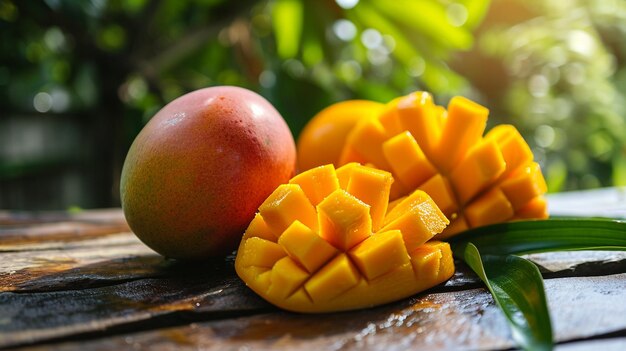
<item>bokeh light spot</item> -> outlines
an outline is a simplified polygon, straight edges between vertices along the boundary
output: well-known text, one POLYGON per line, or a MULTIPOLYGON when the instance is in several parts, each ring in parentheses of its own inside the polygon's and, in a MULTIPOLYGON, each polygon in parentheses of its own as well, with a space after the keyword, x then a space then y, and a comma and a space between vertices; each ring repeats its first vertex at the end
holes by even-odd
POLYGON ((270 70, 264 70, 259 76, 259 83, 262 87, 266 88, 270 88, 274 86, 276 82, 276 76, 274 72, 270 70))
POLYGON ((35 96, 33 100, 33 106, 37 112, 45 113, 48 112, 52 107, 53 100, 52 99, 51 95, 46 92, 40 92, 35 95, 35 96))
POLYGON ((550 88, 550 83, 548 79, 543 75, 538 74, 531 76, 528 82, 528 88, 531 95, 535 97, 542 97, 546 96, 550 88))
POLYGON ((555 133, 554 128, 548 125, 541 125, 536 128, 534 138, 537 145, 543 148, 547 148, 551 146, 555 139, 555 133))
POLYGON ((456 27, 460 27, 464 25, 467 21, 468 17, 468 12, 467 8, 463 5, 458 3, 452 3, 446 7, 446 14, 447 20, 452 26, 456 27))
POLYGON ((336 0, 336 2, 341 8, 346 9, 350 9, 354 7, 358 4, 359 0, 336 0))
POLYGON ((345 19, 341 19, 334 22, 333 27, 333 32, 340 40, 345 41, 349 41, 355 38, 357 31, 356 26, 350 21, 345 19))
POLYGON ((373 49, 377 48, 381 46, 383 42, 383 38, 379 31, 369 28, 371 29, 366 29, 361 35, 361 41, 365 47, 369 49, 373 49))
POLYGON ((585 31, 581 30, 575 30, 569 33, 568 40, 567 40, 569 48, 573 51, 582 55, 589 56, 593 54, 596 49, 596 43, 594 38, 590 34, 585 31))

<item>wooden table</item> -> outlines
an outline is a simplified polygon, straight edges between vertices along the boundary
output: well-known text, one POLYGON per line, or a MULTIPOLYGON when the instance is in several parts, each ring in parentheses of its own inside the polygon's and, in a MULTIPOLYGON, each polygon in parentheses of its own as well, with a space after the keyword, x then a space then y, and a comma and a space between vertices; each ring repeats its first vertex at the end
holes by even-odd
MULTIPOLYGON (((515 347, 503 316, 477 278, 463 264, 457 263, 457 273, 447 283, 405 300, 379 307, 360 311, 317 315, 304 315, 284 312, 266 303, 245 286, 234 273, 232 258, 199 264, 187 264, 165 259, 144 246, 129 230, 119 209, 86 211, 74 214, 0 212, 0 349, 119 350, 158 349, 254 350, 258 349, 329 350, 371 349, 376 350, 505 349, 515 347)), ((553 321, 554 334, 558 350, 626 350, 626 252, 588 252, 529 255, 544 271, 546 291, 553 321)), ((590 207, 626 218, 626 197, 623 189, 613 189, 607 194, 597 192, 557 196, 550 199, 555 214, 570 214, 590 207)))

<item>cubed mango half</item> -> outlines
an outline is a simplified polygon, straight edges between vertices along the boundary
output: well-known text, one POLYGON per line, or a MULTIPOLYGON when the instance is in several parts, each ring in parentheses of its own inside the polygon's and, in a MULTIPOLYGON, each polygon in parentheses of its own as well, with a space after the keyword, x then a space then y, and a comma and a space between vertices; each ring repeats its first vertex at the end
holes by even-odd
POLYGON ((428 241, 444 230, 449 221, 430 197, 419 189, 389 210, 390 187, 394 180, 391 173, 354 163, 335 169, 330 165, 322 166, 302 173, 275 190, 261 206, 242 239, 235 262, 236 272, 252 290, 271 303, 288 310, 311 313, 357 309, 386 303, 410 296, 447 280, 454 272, 451 250, 447 243, 428 241))
POLYGON ((407 196, 417 189, 427 192, 450 221, 450 225, 440 237, 449 237, 473 227, 509 220, 548 217, 543 195, 548 191, 539 165, 533 161, 531 149, 513 125, 497 125, 484 135, 489 109, 464 97, 453 97, 446 108, 434 104, 431 95, 425 92, 417 92, 396 99, 386 105, 379 117, 366 121, 351 131, 344 146, 346 150, 368 150, 355 159, 344 157, 339 164, 359 162, 390 171, 396 181, 392 186, 390 196, 391 201, 407 196))

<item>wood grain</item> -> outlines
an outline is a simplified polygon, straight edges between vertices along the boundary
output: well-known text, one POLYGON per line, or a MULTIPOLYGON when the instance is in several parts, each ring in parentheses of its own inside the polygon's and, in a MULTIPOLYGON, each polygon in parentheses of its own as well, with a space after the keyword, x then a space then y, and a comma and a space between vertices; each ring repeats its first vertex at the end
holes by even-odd
MULTIPOLYGON (((320 315, 308 315, 280 312, 198 323, 177 327, 157 329, 138 333, 130 333, 91 341, 69 342, 53 345, 56 350, 125 350, 147 348, 158 350, 200 349, 207 350, 235 350, 239 349, 270 350, 280 349, 291 350, 315 349, 322 350, 397 350, 416 349, 439 350, 478 350, 510 348, 514 346, 503 316, 495 305, 490 295, 483 289, 473 289, 452 293, 438 293, 428 294, 382 307, 346 313, 335 313, 320 315)), ((555 337, 557 342, 573 342, 590 336, 608 334, 626 336, 626 320, 622 317, 626 311, 626 274, 601 277, 551 279, 546 281, 546 290, 554 322, 555 337), (575 300, 572 304, 571 288, 576 289, 575 300)))
MULTIPOLYGON (((351 312, 317 315, 304 315, 280 311, 259 298, 238 279, 233 268, 233 257, 199 263, 185 263, 167 259, 151 251, 131 233, 119 208, 74 213, 60 212, 37 213, 0 211, 0 348, 17 348, 39 350, 123 350, 148 348, 159 350, 197 349, 216 350, 243 349, 306 349, 387 350, 424 349, 487 350, 509 348, 514 346, 503 316, 477 278, 465 265, 457 262, 455 275, 446 283, 408 299, 380 307, 351 312)), ((626 252, 583 251, 526 255, 538 264, 546 280, 545 286, 559 350, 574 351, 591 348, 623 350, 626 337, 626 252)), ((572 208, 583 208, 570 197, 565 202, 572 208)))

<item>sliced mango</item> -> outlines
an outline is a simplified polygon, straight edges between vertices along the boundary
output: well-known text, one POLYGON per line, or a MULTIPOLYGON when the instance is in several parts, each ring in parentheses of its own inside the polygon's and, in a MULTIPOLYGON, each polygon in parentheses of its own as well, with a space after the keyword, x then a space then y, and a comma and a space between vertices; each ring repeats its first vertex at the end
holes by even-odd
POLYGON ((312 169, 310 174, 305 176, 297 175, 288 182, 291 184, 298 184, 302 189, 308 198, 311 204, 315 206, 331 193, 339 188, 339 184, 333 164, 329 164, 318 167, 312 169))
POLYGON ((446 121, 443 127, 441 138, 438 143, 433 156, 433 160, 444 173, 451 171, 456 165, 460 163, 470 149, 480 141, 486 126, 488 113, 488 109, 470 100, 463 97, 453 97, 448 106, 448 112, 446 121))
POLYGON ((442 232, 449 223, 447 219, 428 195, 420 190, 416 190, 412 195, 407 197, 388 214, 385 220, 385 224, 381 231, 398 230, 402 233, 407 250, 412 251, 429 240, 437 234, 442 232))
POLYGON ((427 158, 417 142, 410 132, 406 131, 400 133, 392 138, 383 143, 383 152, 389 163, 395 175, 396 179, 402 183, 407 189, 416 188, 425 181, 437 173, 437 171, 427 158))
POLYGON ((305 194, 301 187, 296 184, 283 184, 278 187, 262 205, 259 209, 259 213, 269 228, 276 233, 281 233, 296 219, 300 221, 311 228, 317 228, 317 219, 315 209, 305 194))
POLYGON ((403 240, 402 232, 399 230, 390 230, 372 236, 365 240, 349 252, 350 257, 367 279, 372 280, 388 272, 394 268, 402 265, 408 262, 410 258, 403 240))
POLYGON ((439 117, 439 112, 435 107, 432 97, 429 93, 423 92, 415 92, 401 98, 397 105, 397 112, 399 123, 404 128, 400 131, 396 131, 395 135, 405 130, 410 132, 426 154, 432 157, 435 148, 440 140, 441 134, 442 121, 439 117))
POLYGON ((520 169, 514 173, 508 178, 504 180, 500 183, 500 188, 503 192, 516 211, 520 209, 527 204, 533 199, 542 195, 547 191, 547 186, 538 164, 533 162, 525 167, 520 169))
POLYGON ((512 219, 514 215, 514 210, 512 205, 502 191, 498 188, 494 188, 469 205, 465 211, 465 215, 469 224, 473 227, 475 227, 502 222, 512 219))
POLYGON ((380 228, 388 206, 388 201, 392 184, 394 180, 390 173, 367 167, 355 167, 350 176, 350 179, 346 187, 346 191, 365 203, 370 206, 370 213, 372 225, 372 230, 376 231, 380 228))
POLYGON ((257 237, 251 237, 251 240, 247 240, 241 249, 242 249, 244 258, 241 263, 243 266, 248 267, 252 266, 257 267, 271 268, 276 262, 287 254, 280 246, 274 242, 257 237))
POLYGON ((477 194, 487 187, 505 171, 506 165, 501 152, 496 142, 490 141, 480 143, 473 148, 464 159, 454 169, 450 175, 451 180, 459 200, 461 204, 465 204, 477 194))
POLYGON ((370 206, 364 203, 344 190, 340 189, 331 194, 317 206, 319 225, 319 235, 335 247, 343 251, 348 250, 371 235, 372 231, 372 223, 370 213, 370 206))
POLYGON ((449 180, 440 174, 436 174, 427 181, 421 184, 418 188, 431 196, 434 201, 441 210, 447 217, 452 218, 454 214, 458 211, 458 207, 456 197, 452 190, 449 180))
POLYGON ((283 232, 278 241, 278 243, 288 255, 302 266, 309 272, 314 272, 339 252, 338 250, 313 231, 300 222, 296 220, 283 232))
POLYGON ((314 302, 321 302, 331 300, 342 293, 356 285, 360 279, 360 275, 358 271, 346 254, 340 254, 334 259, 313 275, 304 285, 305 290, 314 302))
POLYGON ((273 266, 269 277, 267 293, 278 298, 286 298, 293 294, 306 280, 308 277, 308 273, 304 270, 289 257, 285 257, 281 259, 273 266))
POLYGON ((398 203, 393 201, 409 195, 416 189, 426 192, 450 221, 449 225, 439 237, 446 238, 473 227, 515 219, 546 218, 548 214, 543 197, 547 190, 539 165, 533 162, 531 149, 513 125, 497 125, 484 135, 489 109, 461 96, 451 99, 447 109, 434 104, 429 93, 417 92, 392 100, 378 117, 365 121, 351 131, 344 146, 344 150, 362 150, 358 158, 343 157, 338 166, 352 162, 359 162, 390 171, 396 180, 390 191, 391 208, 398 203))
POLYGON ((389 209, 389 194, 393 179, 391 173, 352 163, 335 170, 330 166, 323 166, 301 173, 290 182, 277 188, 260 207, 258 213, 244 234, 235 262, 236 271, 249 287, 269 302, 288 310, 311 313, 357 309, 386 303, 410 296, 447 280, 454 272, 451 250, 447 243, 428 241, 442 231, 449 222, 430 197, 422 191, 415 191, 389 209), (311 208, 315 219, 315 225, 311 224, 311 208))

